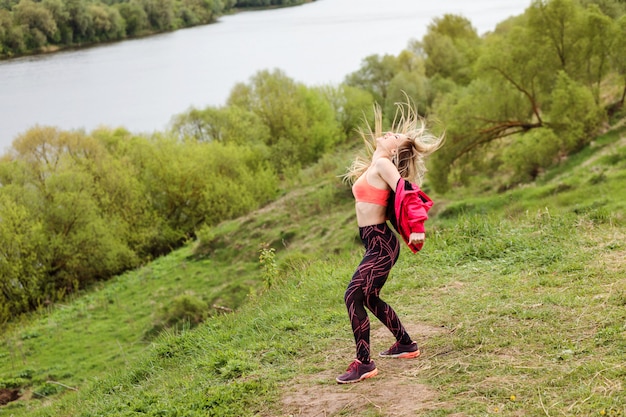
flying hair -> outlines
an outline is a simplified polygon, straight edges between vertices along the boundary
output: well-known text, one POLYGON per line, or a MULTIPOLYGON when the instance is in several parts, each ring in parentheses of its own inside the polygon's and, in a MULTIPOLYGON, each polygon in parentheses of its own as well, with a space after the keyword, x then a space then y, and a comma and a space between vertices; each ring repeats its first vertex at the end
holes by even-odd
MULTIPOLYGON (((401 177, 421 186, 426 171, 425 158, 443 145, 444 135, 436 136, 427 129, 425 119, 418 114, 416 109, 409 97, 405 94, 406 102, 395 103, 396 110, 391 127, 392 132, 406 136, 407 140, 400 144, 396 152, 391 159, 401 176, 401 177)), ((379 105, 374 104, 374 124, 373 128, 365 118, 365 129, 359 129, 358 132, 365 144, 365 155, 358 155, 342 178, 349 183, 354 183, 369 167, 371 163, 371 158, 376 148, 376 138, 383 136, 383 122, 382 111, 379 105)))

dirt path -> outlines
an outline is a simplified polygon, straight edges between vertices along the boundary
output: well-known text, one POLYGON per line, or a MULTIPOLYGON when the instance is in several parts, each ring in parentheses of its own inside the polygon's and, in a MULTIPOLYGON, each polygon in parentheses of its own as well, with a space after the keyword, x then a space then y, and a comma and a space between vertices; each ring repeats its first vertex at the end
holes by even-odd
MULTIPOLYGON (((428 352, 424 352, 421 358, 405 360, 374 358, 379 370, 378 376, 356 384, 338 385, 334 379, 344 369, 330 369, 292 381, 284 390, 282 402, 284 416, 299 417, 360 416, 367 410, 376 410, 378 415, 389 417, 402 417, 419 415, 421 411, 431 410, 446 406, 438 402, 437 388, 418 383, 418 375, 421 369, 427 365, 428 352)), ((378 323, 372 323, 371 339, 373 352, 385 349, 395 341, 389 331, 378 323)), ((442 328, 415 324, 411 325, 407 324, 407 329, 411 335, 418 335, 421 344, 432 335, 448 331, 442 328)), ((347 366, 353 347, 346 346, 329 358, 328 363, 335 363, 337 359, 343 357, 347 366)))

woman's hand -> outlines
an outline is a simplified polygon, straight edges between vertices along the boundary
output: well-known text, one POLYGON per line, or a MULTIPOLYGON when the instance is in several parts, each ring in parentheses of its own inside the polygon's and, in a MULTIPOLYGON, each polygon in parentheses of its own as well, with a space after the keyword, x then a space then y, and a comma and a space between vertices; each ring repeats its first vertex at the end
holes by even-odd
POLYGON ((420 243, 424 243, 425 237, 425 233, 411 233, 409 237, 409 244, 413 244, 416 245, 420 243))

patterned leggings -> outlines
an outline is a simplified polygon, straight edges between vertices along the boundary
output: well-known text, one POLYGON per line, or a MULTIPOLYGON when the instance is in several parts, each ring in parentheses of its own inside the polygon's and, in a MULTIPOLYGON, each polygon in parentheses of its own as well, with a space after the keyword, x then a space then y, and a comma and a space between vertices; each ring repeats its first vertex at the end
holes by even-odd
POLYGON ((366 250, 364 257, 353 276, 348 286, 344 297, 352 327, 356 344, 356 356, 361 362, 368 363, 370 359, 370 322, 365 306, 388 328, 398 341, 404 344, 410 344, 412 341, 394 310, 378 296, 388 277, 390 270, 397 260, 399 255, 399 241, 387 224, 359 227, 360 236, 366 250))

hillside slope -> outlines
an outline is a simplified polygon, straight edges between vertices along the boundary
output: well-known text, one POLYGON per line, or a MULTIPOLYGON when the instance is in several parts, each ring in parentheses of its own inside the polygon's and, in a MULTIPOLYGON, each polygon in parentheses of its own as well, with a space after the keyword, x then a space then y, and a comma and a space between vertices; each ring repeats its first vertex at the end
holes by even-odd
MULTIPOLYGON (((405 247, 381 296, 394 306, 424 352, 418 360, 377 362, 381 375, 359 384, 339 387, 334 380, 354 357, 353 339, 343 302, 343 292, 360 257, 349 191, 335 178, 341 162, 322 164, 283 199, 257 213, 208 231, 200 248, 186 247, 75 301, 4 335, 0 357, 3 383, 33 381, 49 390, 0 408, 0 415, 69 416, 322 416, 626 415, 626 398, 623 385, 626 378, 626 243, 626 149, 623 129, 610 132, 534 184, 497 195, 438 195, 425 250, 414 256, 405 247), (150 340, 139 336, 154 324, 155 306, 131 310, 135 304, 145 304, 158 293, 163 301, 190 290, 200 299, 221 280, 224 287, 233 282, 247 291, 237 312, 214 315, 193 330, 168 331, 150 340), (273 248, 263 265, 258 264, 259 248, 273 248), (130 329, 137 339, 125 340, 114 334, 130 329), (147 287, 149 281, 162 280, 160 287, 147 287), (81 337, 83 345, 70 344, 81 337), (125 317, 112 312, 127 310, 125 317)), ((374 353, 394 342, 386 329, 373 321, 372 344, 374 353)), ((228 303, 226 293, 204 299, 222 307, 228 303)))

